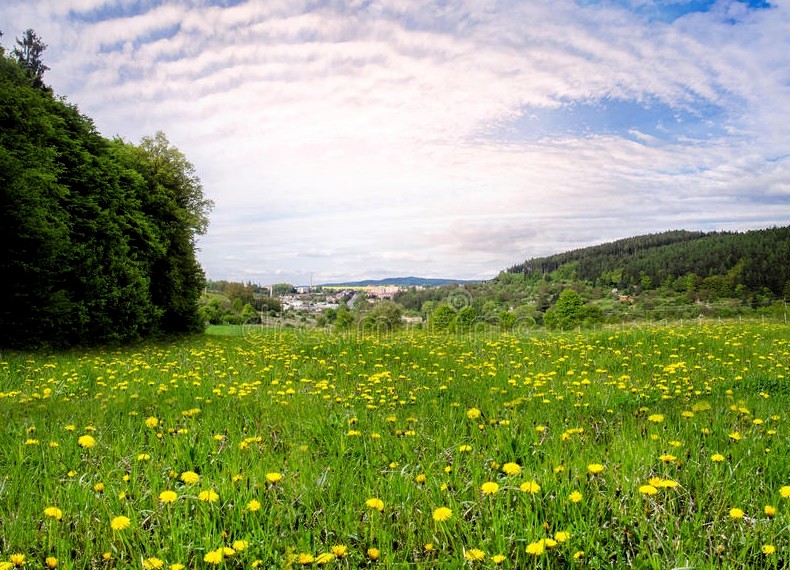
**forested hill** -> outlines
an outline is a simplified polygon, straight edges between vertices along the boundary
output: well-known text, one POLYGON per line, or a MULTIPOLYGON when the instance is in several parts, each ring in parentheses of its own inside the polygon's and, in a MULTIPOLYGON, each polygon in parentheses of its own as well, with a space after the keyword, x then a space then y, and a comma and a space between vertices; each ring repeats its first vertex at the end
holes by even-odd
POLYGON ((211 202, 205 199, 193 165, 160 134, 144 138, 139 145, 101 137, 91 120, 53 93, 41 80, 45 67, 39 57, 44 46, 30 29, 11 56, 0 49, 0 286, 0 348, 48 345, 63 346, 132 340, 156 334, 196 331, 204 327, 197 303, 206 279, 195 257, 195 237, 205 231, 211 202))
POLYGON ((690 287, 704 285, 720 295, 735 296, 738 287, 754 292, 767 290, 777 298, 790 298, 790 226, 737 233, 733 232, 703 232, 673 231, 634 237, 545 257, 530 259, 507 270, 509 274, 522 274, 529 280, 551 278, 577 280, 600 286, 611 286, 626 289, 636 286, 642 289, 650 289, 660 286, 670 286, 679 280, 686 280, 690 287))

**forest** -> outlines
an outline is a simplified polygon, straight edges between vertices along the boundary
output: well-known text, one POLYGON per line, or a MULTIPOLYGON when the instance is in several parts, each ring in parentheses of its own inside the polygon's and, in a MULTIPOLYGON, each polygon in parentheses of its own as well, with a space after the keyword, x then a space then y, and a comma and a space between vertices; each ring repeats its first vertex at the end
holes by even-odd
POLYGON ((192 163, 159 132, 136 145, 119 138, 102 138, 92 120, 44 84, 42 54, 46 45, 29 29, 11 52, 0 50, 0 241, 4 250, 0 260, 0 347, 69 346, 135 340, 151 336, 202 330, 204 324, 197 308, 206 278, 195 257, 196 237, 206 231, 211 202, 204 197, 202 185, 192 163))

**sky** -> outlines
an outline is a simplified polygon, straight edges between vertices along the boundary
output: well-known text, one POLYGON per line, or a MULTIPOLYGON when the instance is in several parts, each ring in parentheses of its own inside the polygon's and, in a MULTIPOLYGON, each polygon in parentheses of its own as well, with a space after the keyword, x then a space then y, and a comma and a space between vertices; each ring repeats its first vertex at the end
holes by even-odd
POLYGON ((790 224, 790 1, 680 0, 441 0, 0 0, 1 42, 7 48, 30 27, 47 43, 45 82, 94 121, 101 134, 134 142, 161 129, 195 166, 207 196, 215 203, 208 232, 198 241, 198 257, 208 278, 297 285, 400 276, 486 279, 526 259, 643 234, 675 229, 740 231, 790 224))

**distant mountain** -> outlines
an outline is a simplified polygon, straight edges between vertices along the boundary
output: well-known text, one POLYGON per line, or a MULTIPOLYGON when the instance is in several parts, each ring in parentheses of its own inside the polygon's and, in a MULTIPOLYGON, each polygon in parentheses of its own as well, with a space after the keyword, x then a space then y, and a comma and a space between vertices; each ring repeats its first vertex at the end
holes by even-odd
POLYGON ((371 279, 352 282, 330 283, 324 284, 321 286, 332 287, 358 287, 393 286, 410 287, 414 286, 435 287, 457 284, 472 283, 477 281, 471 280, 450 279, 438 278, 423 278, 410 276, 408 277, 395 277, 376 280, 371 279))

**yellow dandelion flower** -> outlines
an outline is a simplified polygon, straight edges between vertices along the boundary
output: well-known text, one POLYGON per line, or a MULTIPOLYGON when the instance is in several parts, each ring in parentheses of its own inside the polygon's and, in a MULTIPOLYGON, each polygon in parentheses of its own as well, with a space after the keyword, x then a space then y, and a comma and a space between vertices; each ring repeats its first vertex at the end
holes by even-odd
POLYGON ((569 532, 567 531, 559 531, 561 532, 558 532, 554 535, 554 539, 559 543, 563 543, 567 541, 570 537, 571 536, 569 532))
POLYGON ((744 437, 737 431, 735 431, 728 434, 728 437, 734 441, 739 441, 744 437))
POLYGON ((466 414, 468 418, 473 420, 478 419, 481 415, 482 414, 480 410, 474 407, 469 409, 466 413, 466 414))
POLYGON ((422 484, 426 482, 426 475, 423 473, 416 475, 415 480, 416 482, 422 484))
POLYGON ((266 481, 271 484, 275 484, 281 481, 282 479, 282 474, 281 474, 277 472, 268 472, 270 473, 266 473, 266 481))
POLYGON ((596 475, 602 472, 605 468, 602 464, 592 463, 587 466, 587 470, 592 474, 596 475))
POLYGON ((569 497, 568 497, 570 501, 574 503, 578 503, 581 502, 582 498, 583 498, 582 493, 577 490, 570 493, 569 497))
POLYGON ((51 506, 44 509, 45 516, 59 520, 63 519, 62 518, 62 510, 55 506, 51 506))
POLYGON ((659 457, 661 461, 666 463, 673 462, 677 459, 676 456, 669 454, 664 454, 659 457))
POLYGON ((126 529, 130 526, 131 522, 129 518, 125 516, 118 516, 111 519, 111 528, 116 531, 122 531, 126 529))
POLYGON ((9 570, 13 568, 14 567, 13 563, 5 561, 0 561, 0 570, 9 570))
POLYGON ((664 416, 661 414, 653 414, 647 417, 648 421, 652 422, 653 423, 660 423, 664 421, 664 416))
POLYGON ((183 570, 185 569, 185 565, 180 563, 174 563, 169 566, 169 570, 183 570))
POLYGON ((232 547, 235 551, 239 552, 244 550, 248 548, 249 546, 249 542, 245 540, 237 540, 232 543, 232 547))
POLYGON ((251 500, 251 501, 247 503, 247 509, 251 512, 255 512, 261 509, 261 503, 258 501, 254 499, 251 500))
POLYGON ((491 495, 496 494, 499 490, 499 485, 495 482, 486 482, 482 484, 481 489, 482 493, 486 495, 491 495))
POLYGON ((479 561, 485 559, 485 551, 478 549, 470 549, 464 551, 464 558, 470 561, 479 561))
POLYGON ((520 486, 520 490, 525 493, 534 494, 538 493, 541 489, 541 487, 538 483, 534 481, 523 482, 520 486))
POLYGON ((714 462, 721 462, 725 461, 725 457, 722 455, 718 453, 711 455, 711 460, 714 462))
POLYGON ((452 517, 452 509, 445 507, 439 507, 433 510, 432 516, 433 520, 437 522, 444 522, 448 520, 452 517))
POLYGON ((224 557, 223 550, 220 548, 215 550, 209 551, 204 555, 203 559, 205 563, 215 565, 219 565, 222 561, 224 557))
POLYGON ((529 543, 526 548, 526 553, 537 557, 541 555, 545 552, 545 542, 542 540, 529 543))
POLYGON ((513 476, 520 474, 523 471, 520 465, 514 462, 506 462, 502 467, 502 471, 508 475, 513 476))
POLYGON ((158 426, 160 422, 158 418, 151 416, 152 417, 148 417, 145 421, 145 425, 150 428, 154 428, 158 426))
POLYGON ((14 566, 19 567, 24 566, 26 562, 26 558, 25 554, 19 553, 15 553, 10 555, 9 559, 14 566))
POLYGON ((339 559, 344 557, 348 554, 348 549, 346 545, 338 544, 340 545, 335 545, 331 547, 332 554, 339 559))
POLYGON ((738 508, 734 508, 730 509, 729 514, 730 518, 737 520, 743 518, 745 513, 742 509, 738 508))
POLYGON ((164 562, 161 559, 154 557, 143 560, 142 565, 145 570, 156 570, 160 569, 164 566, 164 562))
POLYGON ((790 485, 785 485, 787 486, 782 486, 779 491, 780 496, 786 499, 790 499, 790 485))
POLYGON ((424 550, 427 552, 431 552, 434 551, 434 545, 431 543, 426 543, 424 546, 424 550))
POLYGON ((53 569, 57 568, 59 562, 57 558, 55 557, 50 557, 52 556, 45 558, 45 563, 48 568, 53 569))
POLYGON ((373 497, 366 500, 365 504, 368 507, 379 511, 383 511, 384 507, 384 503, 381 499, 373 497))
POLYGON ((169 503, 173 503, 177 500, 178 496, 176 492, 171 490, 164 490, 159 495, 159 500, 163 503, 167 504, 169 503))
POLYGON ((200 478, 198 474, 193 471, 186 471, 180 474, 180 480, 186 484, 196 484, 200 478))
POLYGON ((312 564, 315 560, 315 559, 311 554, 307 553, 300 553, 297 558, 297 562, 300 564, 305 565, 312 564))
POLYGON ((762 550, 761 548, 763 554, 767 556, 774 554, 776 550, 775 546, 770 544, 765 544, 767 545, 763 545, 762 550))
POLYGON ((641 494, 650 495, 655 495, 658 493, 658 489, 655 486, 648 484, 647 485, 643 485, 639 487, 639 491, 641 494))
POLYGON ((775 516, 776 512, 776 508, 774 506, 770 505, 765 505, 764 509, 764 513, 769 517, 771 518, 775 516))
POLYGON ((105 488, 105 486, 102 482, 98 482, 93 487, 95 492, 99 493, 103 492, 105 488))
POLYGON ((88 435, 83 435, 78 438, 77 442, 79 446, 87 449, 96 446, 96 440, 92 436, 88 435))
POLYGON ((497 554, 492 556, 491 559, 492 562, 497 565, 500 564, 506 560, 506 556, 505 556, 501 554, 497 554))
POLYGON ((578 550, 580 551, 576 551, 573 555, 573 559, 577 560, 583 558, 585 554, 586 553, 582 550, 578 550))
POLYGON ((322 553, 315 557, 314 562, 319 565, 324 565, 329 563, 333 561, 335 557, 331 552, 325 552, 327 553, 322 553))
POLYGON ((368 548, 366 553, 368 557, 372 560, 377 560, 380 556, 380 550, 376 548, 372 547, 368 548))
POLYGON ((140 461, 147 461, 151 459, 151 457, 149 454, 145 453, 142 453, 137 456, 137 460, 140 461))
POLYGON ((461 452, 463 453, 472 451, 472 447, 469 445, 463 445, 459 446, 459 452, 461 452))
POLYGON ((198 498, 200 501, 207 502, 216 502, 219 498, 218 494, 212 489, 208 489, 210 490, 205 490, 199 493, 198 498))

